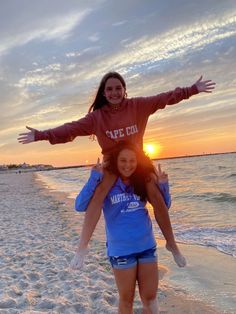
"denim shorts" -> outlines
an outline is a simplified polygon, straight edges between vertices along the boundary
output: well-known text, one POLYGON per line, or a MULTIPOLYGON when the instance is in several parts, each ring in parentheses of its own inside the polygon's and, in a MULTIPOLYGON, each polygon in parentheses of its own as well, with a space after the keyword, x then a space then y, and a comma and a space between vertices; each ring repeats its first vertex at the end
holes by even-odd
POLYGON ((137 265, 137 264, 146 263, 152 263, 157 262, 157 253, 156 246, 154 247, 138 253, 133 253, 128 255, 122 256, 109 256, 109 259, 112 267, 116 269, 126 269, 131 268, 137 265))

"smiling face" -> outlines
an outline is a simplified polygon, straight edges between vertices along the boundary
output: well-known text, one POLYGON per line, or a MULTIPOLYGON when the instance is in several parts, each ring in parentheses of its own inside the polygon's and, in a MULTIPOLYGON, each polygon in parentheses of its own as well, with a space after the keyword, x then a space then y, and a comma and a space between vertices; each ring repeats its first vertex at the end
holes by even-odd
POLYGON ((109 104, 113 105, 117 105, 121 103, 123 101, 126 91, 120 80, 116 78, 110 78, 106 81, 104 91, 104 95, 106 98, 109 104))
POLYGON ((117 160, 117 167, 121 177, 123 180, 127 179, 135 172, 137 165, 137 159, 136 155, 134 151, 129 149, 123 149, 119 154, 117 160))

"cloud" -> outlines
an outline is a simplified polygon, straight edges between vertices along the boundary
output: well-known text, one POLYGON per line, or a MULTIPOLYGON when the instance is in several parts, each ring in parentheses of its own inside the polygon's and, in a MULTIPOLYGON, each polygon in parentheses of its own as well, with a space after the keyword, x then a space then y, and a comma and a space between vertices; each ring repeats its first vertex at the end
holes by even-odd
MULTIPOLYGON (((124 43, 123 48, 112 54, 97 54, 102 48, 98 46, 87 47, 78 51, 69 52, 65 55, 67 59, 76 58, 72 63, 52 63, 27 72, 23 78, 21 78, 16 86, 25 90, 25 94, 32 92, 37 97, 37 92, 41 102, 50 107, 62 97, 63 93, 75 92, 80 95, 80 103, 83 103, 85 99, 82 93, 91 94, 91 86, 96 81, 98 86, 98 72, 102 75, 106 72, 114 69, 126 75, 128 80, 135 88, 135 95, 144 95, 156 89, 156 80, 147 80, 147 84, 138 86, 135 82, 140 82, 140 73, 142 73, 142 77, 152 69, 163 72, 166 66, 167 68, 171 62, 176 62, 180 57, 196 53, 199 49, 203 49, 212 44, 220 41, 236 34, 236 18, 229 15, 220 20, 216 19, 209 20, 204 24, 194 24, 191 26, 183 26, 178 28, 174 31, 170 31, 158 36, 154 35, 145 36, 131 43, 124 43), (91 57, 93 61, 91 64, 91 57), (55 96, 53 100, 53 93, 55 96)), ((158 78, 158 87, 166 85, 166 74, 162 73, 162 78, 158 78)), ((211 57, 203 59, 204 67, 208 64, 211 65, 213 58, 213 54, 211 57)), ((233 52, 232 46, 226 53, 229 54, 233 52)), ((192 107, 187 110, 198 110, 192 107)), ((36 112, 40 115, 40 109, 36 112)), ((189 69, 190 74, 193 69, 189 69)), ((172 81, 176 81, 176 76, 172 81)), ((171 63, 171 67, 173 68, 173 63, 171 63)))
POLYGON ((145 36, 131 43, 124 43, 124 53, 119 54, 111 61, 113 62, 122 68, 126 68, 126 71, 131 72, 145 66, 150 68, 153 67, 159 67, 167 60, 176 59, 179 57, 192 52, 196 53, 197 51, 202 49, 211 44, 236 35, 236 16, 232 15, 226 16, 220 20, 210 20, 206 23, 202 24, 196 23, 189 27, 183 26, 157 36, 151 37, 145 36), (127 55, 127 49, 129 52, 127 55))
POLYGON ((34 70, 27 72, 24 78, 21 79, 18 84, 16 84, 17 87, 34 86, 53 86, 57 84, 58 82, 58 77, 60 77, 60 75, 62 68, 61 64, 57 63, 53 63, 55 64, 50 64, 43 68, 38 68, 34 70))
POLYGON ((39 25, 32 25, 30 29, 26 29, 21 32, 16 32, 13 34, 6 36, 6 35, 1 39, 0 48, 0 55, 6 53, 10 50, 16 47, 24 45, 34 40, 46 41, 49 40, 63 40, 69 37, 71 33, 76 26, 83 21, 83 19, 92 11, 89 9, 82 10, 84 11, 70 13, 66 15, 62 15, 54 16, 49 19, 42 19, 37 21, 39 25))
MULTIPOLYGON (((193 122, 207 130, 207 122, 211 129, 211 119, 217 122, 221 119, 231 126, 227 112, 234 116, 235 92, 235 73, 233 66, 236 56, 236 21, 234 0, 218 1, 212 7, 213 0, 188 1, 166 0, 165 2, 150 0, 148 4, 140 0, 120 1, 122 2, 86 0, 56 0, 35 2, 26 0, 19 1, 13 0, 1 4, 0 21, 0 79, 1 127, 0 138, 2 143, 14 142, 17 134, 27 123, 40 129, 53 127, 78 118, 86 113, 102 76, 107 72, 113 70, 120 72, 126 78, 129 97, 150 95, 193 83, 202 74, 217 81, 217 90, 213 94, 194 97, 189 105, 184 102, 179 106, 173 106, 150 117, 148 125, 147 136, 167 132, 166 124, 183 135, 185 126, 189 127, 189 132, 199 134, 198 126, 192 127, 193 122), (6 5, 8 8, 8 14, 4 13, 6 5)), ((223 131, 226 126, 221 125, 219 130, 223 131)))
POLYGON ((99 33, 94 33, 96 34, 91 35, 88 37, 89 41, 94 42, 100 41, 99 40, 100 38, 99 33))
MULTIPOLYGON (((195 55, 200 51, 208 48, 225 40, 236 37, 236 18, 233 14, 223 16, 221 19, 213 18, 202 24, 201 21, 190 26, 182 26, 170 31, 157 35, 147 35, 133 41, 131 38, 124 39, 121 43, 121 48, 113 50, 113 53, 104 54, 94 62, 87 71, 89 74, 83 73, 84 80, 88 74, 88 77, 96 77, 98 73, 104 73, 114 68, 123 74, 132 76, 141 72, 143 74, 154 69, 162 71, 171 64, 169 63, 174 61, 177 65, 177 59, 180 67, 182 61, 181 59, 186 56, 195 55)), ((217 52, 213 50, 210 59, 205 58, 205 63, 210 63, 217 56, 217 52)), ((171 67, 173 68, 172 62, 171 67)))
POLYGON ((4 147, 6 144, 7 143, 1 143, 0 145, 0 149, 4 147))
POLYGON ((111 25, 115 27, 122 26, 127 23, 127 20, 121 20, 123 21, 116 22, 111 25))

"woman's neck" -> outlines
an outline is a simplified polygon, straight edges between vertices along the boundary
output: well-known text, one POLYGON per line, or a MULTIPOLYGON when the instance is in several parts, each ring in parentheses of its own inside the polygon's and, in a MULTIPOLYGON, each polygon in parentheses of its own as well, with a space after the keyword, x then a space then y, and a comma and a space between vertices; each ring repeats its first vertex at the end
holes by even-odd
POLYGON ((122 182, 126 185, 130 185, 130 179, 125 177, 121 177, 122 182))
POLYGON ((116 110, 120 109, 122 102, 118 104, 110 104, 109 102, 109 106, 114 110, 116 110))
POLYGON ((113 110, 119 110, 121 108, 125 98, 123 98, 121 102, 117 104, 115 104, 109 103, 110 108, 113 110))

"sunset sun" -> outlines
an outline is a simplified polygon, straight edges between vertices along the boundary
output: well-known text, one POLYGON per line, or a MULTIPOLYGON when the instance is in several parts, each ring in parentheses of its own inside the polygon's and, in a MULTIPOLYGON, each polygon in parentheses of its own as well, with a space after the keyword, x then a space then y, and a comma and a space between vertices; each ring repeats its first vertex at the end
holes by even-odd
POLYGON ((154 144, 146 143, 148 144, 144 144, 144 149, 145 153, 151 157, 157 157, 157 155, 159 155, 161 149, 161 145, 159 144, 154 144))

